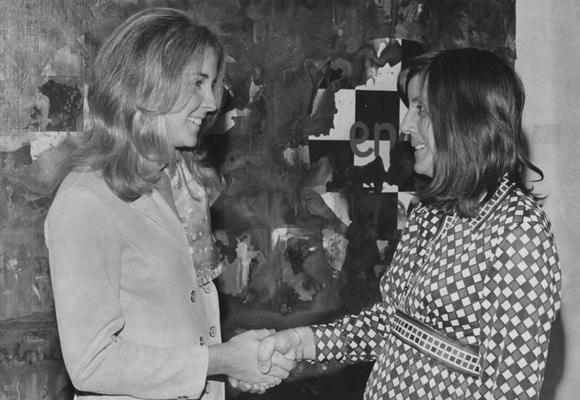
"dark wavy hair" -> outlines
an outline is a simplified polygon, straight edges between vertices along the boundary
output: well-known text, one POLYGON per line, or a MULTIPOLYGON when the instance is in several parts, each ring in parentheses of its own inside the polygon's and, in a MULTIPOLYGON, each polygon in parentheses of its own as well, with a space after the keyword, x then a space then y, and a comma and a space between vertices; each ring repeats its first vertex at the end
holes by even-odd
POLYGON ((398 81, 398 89, 402 99, 408 106, 408 86, 411 79, 418 76, 421 88, 426 88, 427 107, 433 128, 435 147, 433 178, 417 187, 417 193, 423 202, 447 210, 455 209, 463 216, 474 216, 480 204, 488 200, 497 189, 503 177, 506 176, 524 191, 538 199, 525 184, 525 175, 529 168, 543 178, 543 172, 530 162, 525 138, 522 129, 522 115, 525 99, 523 84, 513 68, 497 55, 489 51, 472 48, 464 48, 425 54, 411 60, 401 72, 398 81))
MULTIPOLYGON (((141 11, 129 18, 114 31, 100 48, 90 73, 87 99, 91 116, 92 127, 86 135, 69 146, 74 148, 69 167, 84 165, 101 171, 109 187, 123 200, 131 201, 152 190, 153 185, 159 180, 162 168, 175 158, 175 150, 171 145, 165 128, 164 117, 178 102, 182 102, 190 96, 191 71, 189 65, 200 70, 208 51, 214 51, 218 59, 217 81, 215 85, 214 94, 219 107, 222 98, 225 56, 221 42, 209 29, 198 24, 193 17, 181 11, 169 8, 152 8, 141 11)), ((201 156, 189 151, 184 153, 192 171, 203 178, 204 168, 198 162, 201 156)), ((202 132, 215 120, 216 112, 205 120, 202 132)))

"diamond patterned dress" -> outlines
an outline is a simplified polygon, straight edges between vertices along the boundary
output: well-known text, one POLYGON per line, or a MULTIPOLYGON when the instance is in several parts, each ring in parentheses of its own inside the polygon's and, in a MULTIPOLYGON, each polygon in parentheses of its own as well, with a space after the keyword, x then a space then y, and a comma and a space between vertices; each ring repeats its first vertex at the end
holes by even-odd
POLYGON ((505 178, 496 192, 474 218, 461 218, 456 213, 444 214, 422 204, 413 210, 389 269, 381 279, 382 301, 356 315, 348 315, 330 324, 312 326, 315 336, 317 360, 321 362, 336 360, 348 361, 375 360, 365 391, 365 399, 538 399, 544 373, 551 325, 560 307, 561 274, 549 220, 534 200, 521 191, 505 178), (473 377, 453 370, 406 344, 390 333, 390 323, 397 309, 464 345, 479 349, 481 375, 473 377))

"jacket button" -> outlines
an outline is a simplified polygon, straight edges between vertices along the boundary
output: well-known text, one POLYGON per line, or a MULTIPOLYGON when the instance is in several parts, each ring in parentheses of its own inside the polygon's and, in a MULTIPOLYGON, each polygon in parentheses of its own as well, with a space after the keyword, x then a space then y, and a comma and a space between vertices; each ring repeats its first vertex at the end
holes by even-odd
POLYGON ((199 340, 201 346, 205 345, 205 340, 202 335, 199 340))
POLYGON ((216 326, 211 326, 209 330, 209 333, 211 337, 215 337, 217 333, 217 329, 216 326))
POLYGON ((194 290, 192 290, 190 294, 190 299, 192 303, 195 303, 196 299, 196 291, 194 290))

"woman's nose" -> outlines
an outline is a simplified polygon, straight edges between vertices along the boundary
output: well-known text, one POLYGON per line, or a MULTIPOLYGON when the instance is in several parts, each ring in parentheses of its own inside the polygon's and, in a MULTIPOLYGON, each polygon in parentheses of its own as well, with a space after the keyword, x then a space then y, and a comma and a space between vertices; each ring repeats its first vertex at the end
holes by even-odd
POLYGON ((415 124, 414 119, 411 112, 408 110, 405 115, 401 123, 400 127, 400 131, 401 135, 405 136, 409 136, 413 133, 415 124))
POLYGON ((216 100, 214 91, 212 89, 208 89, 205 94, 204 97, 204 105, 208 110, 208 112, 212 112, 216 110, 217 108, 217 102, 216 100))

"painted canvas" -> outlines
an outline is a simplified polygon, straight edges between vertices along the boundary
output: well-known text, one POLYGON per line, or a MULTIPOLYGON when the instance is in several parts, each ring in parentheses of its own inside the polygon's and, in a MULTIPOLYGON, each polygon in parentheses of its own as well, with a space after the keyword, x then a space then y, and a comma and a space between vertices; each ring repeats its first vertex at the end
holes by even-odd
MULTIPOLYGON (((41 228, 58 178, 55 166, 63 156, 57 144, 68 135, 82 134, 90 123, 84 103, 86 72, 106 35, 123 20, 140 9, 153 6, 172 6, 189 12, 221 36, 228 54, 226 92, 221 116, 203 142, 211 162, 228 184, 211 208, 213 228, 225 269, 218 281, 221 296, 224 340, 243 329, 267 327, 276 329, 324 321, 362 309, 379 299, 378 281, 388 267, 409 209, 413 207, 412 152, 398 132, 399 121, 405 110, 396 93, 396 74, 409 58, 426 51, 467 46, 490 48, 512 61, 515 57, 515 0, 73 0, 3 0, 0 21, 0 295, 0 399, 69 399, 73 393, 60 357, 46 250, 41 228)), ((261 399, 360 399, 371 365, 300 365, 288 382, 263 395, 261 399)), ((228 397, 242 400, 253 396, 229 390, 228 397)))

